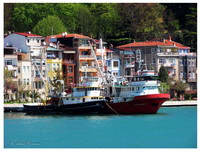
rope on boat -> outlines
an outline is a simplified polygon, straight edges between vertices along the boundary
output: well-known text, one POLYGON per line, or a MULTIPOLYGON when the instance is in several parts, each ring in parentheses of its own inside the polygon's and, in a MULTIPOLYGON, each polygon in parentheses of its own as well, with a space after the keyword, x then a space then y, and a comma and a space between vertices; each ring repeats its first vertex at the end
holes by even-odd
POLYGON ((108 107, 116 114, 119 115, 119 113, 115 110, 106 102, 105 102, 108 107))

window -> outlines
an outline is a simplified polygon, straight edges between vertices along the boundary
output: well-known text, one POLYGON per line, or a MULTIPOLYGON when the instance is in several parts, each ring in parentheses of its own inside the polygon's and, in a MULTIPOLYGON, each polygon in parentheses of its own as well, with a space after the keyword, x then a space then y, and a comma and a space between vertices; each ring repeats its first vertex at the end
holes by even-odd
POLYGON ((101 56, 97 56, 97 60, 101 60, 103 58, 101 56))
POLYGON ((27 39, 27 43, 31 42, 30 41, 30 39, 27 39))
POLYGON ((68 73, 72 73, 73 71, 73 67, 72 66, 68 66, 68 73))
POLYGON ((159 63, 164 64, 166 62, 164 58, 160 58, 159 61, 159 63))
POLYGON ((118 67, 118 61, 113 61, 113 67, 118 67))
POLYGON ((111 60, 107 61, 107 66, 109 66, 110 68, 111 64, 111 61, 109 61, 111 60))
POLYGON ((119 74, 117 72, 113 72, 113 75, 116 76, 119 74))
POLYGON ((152 54, 156 53, 155 50, 156 52, 155 48, 151 48, 151 50, 152 54))
POLYGON ((27 79, 27 85, 29 85, 29 79, 27 79))
POLYGON ((12 60, 6 60, 6 63, 4 64, 8 65, 12 65, 12 60))
POLYGON ((23 66, 23 70, 25 73, 26 69, 26 66, 23 66))
POLYGON ((43 71, 43 76, 44 78, 46 73, 44 69, 43 71))
POLYGON ((73 77, 68 77, 68 83, 73 83, 73 77))
POLYGON ((36 61, 36 65, 40 65, 40 64, 39 60, 37 63, 36 61))
POLYGON ((35 76, 38 77, 40 77, 39 72, 37 69, 35 72, 35 76))
POLYGON ((156 59, 154 57, 153 59, 153 64, 157 63, 156 62, 156 59))
POLYGON ((38 43, 41 41, 37 40, 37 44, 38 43))
POLYGON ((26 85, 26 79, 24 79, 24 83, 22 84, 26 85))

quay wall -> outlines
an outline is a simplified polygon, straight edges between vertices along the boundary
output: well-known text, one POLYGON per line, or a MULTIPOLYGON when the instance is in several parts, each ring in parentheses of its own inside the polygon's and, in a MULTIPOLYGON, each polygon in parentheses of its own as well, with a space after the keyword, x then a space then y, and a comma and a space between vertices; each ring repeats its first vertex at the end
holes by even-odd
MULTIPOLYGON (((197 106, 197 101, 195 100, 189 100, 191 101, 187 100, 189 101, 167 101, 162 104, 162 107, 171 107, 186 106, 197 106)), ((23 104, 4 104, 4 112, 24 112, 23 104)), ((31 103, 32 105, 35 104, 33 105, 38 105, 42 103, 31 103)))

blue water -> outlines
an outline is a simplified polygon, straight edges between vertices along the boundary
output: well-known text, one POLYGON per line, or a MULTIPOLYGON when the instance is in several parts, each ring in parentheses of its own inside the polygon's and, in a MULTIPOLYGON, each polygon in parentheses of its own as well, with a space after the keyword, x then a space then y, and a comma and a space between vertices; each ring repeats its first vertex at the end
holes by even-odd
POLYGON ((4 113, 4 147, 7 148, 197 148, 197 107, 186 107, 166 108, 162 107, 157 114, 147 115, 137 115, 119 116, 115 115, 107 116, 28 116, 23 113, 4 113))

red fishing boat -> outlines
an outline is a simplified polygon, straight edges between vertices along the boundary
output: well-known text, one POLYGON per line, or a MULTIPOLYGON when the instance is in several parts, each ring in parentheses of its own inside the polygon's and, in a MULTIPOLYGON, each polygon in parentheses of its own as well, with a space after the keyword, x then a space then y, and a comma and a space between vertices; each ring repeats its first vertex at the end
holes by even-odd
POLYGON ((164 102, 170 99, 170 95, 165 93, 159 93, 159 83, 157 79, 158 76, 155 75, 153 71, 143 71, 140 75, 133 77, 131 82, 120 82, 120 80, 116 81, 119 82, 118 85, 113 86, 111 90, 112 90, 112 94, 113 98, 112 97, 111 102, 106 102, 107 108, 107 113, 124 114, 152 114, 156 113, 164 102))

